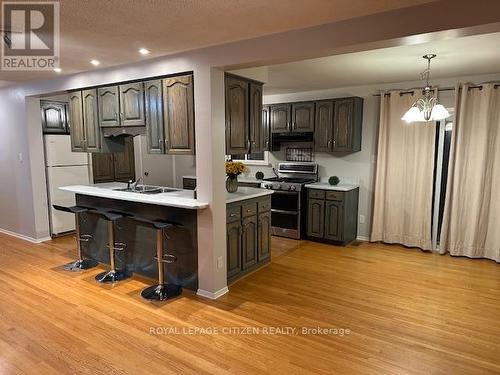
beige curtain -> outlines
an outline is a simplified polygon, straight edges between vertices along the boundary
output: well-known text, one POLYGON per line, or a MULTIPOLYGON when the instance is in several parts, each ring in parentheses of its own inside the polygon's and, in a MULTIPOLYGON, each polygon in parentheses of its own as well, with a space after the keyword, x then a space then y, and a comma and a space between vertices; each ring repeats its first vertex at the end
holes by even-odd
POLYGON ((376 174, 375 179, 374 206, 371 237, 370 241, 381 241, 389 243, 397 243, 412 247, 418 247, 425 250, 430 250, 432 246, 431 239, 432 203, 435 138, 436 129, 434 123, 414 123, 408 124, 400 119, 417 98, 416 94, 402 94, 396 91, 381 97, 380 120, 376 174))
POLYGON ((495 88, 495 84, 486 84, 479 88, 471 88, 466 84, 460 92, 456 110, 457 115, 453 130, 446 203, 440 243, 440 252, 475 258, 488 258, 500 262, 500 118, 500 88, 495 88))

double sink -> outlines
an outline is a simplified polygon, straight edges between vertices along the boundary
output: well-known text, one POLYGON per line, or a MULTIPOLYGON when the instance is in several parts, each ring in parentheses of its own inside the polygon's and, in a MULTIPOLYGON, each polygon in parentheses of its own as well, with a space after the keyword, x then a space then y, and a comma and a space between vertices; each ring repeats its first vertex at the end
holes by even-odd
POLYGON ((174 192, 179 191, 182 189, 169 188, 147 185, 140 185, 135 187, 118 188, 112 189, 115 191, 121 191, 134 193, 147 194, 156 194, 174 192))

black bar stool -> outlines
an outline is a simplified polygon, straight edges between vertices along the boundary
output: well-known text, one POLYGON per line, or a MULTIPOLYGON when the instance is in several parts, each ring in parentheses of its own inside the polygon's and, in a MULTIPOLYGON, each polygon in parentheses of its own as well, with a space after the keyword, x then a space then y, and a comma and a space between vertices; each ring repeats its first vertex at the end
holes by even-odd
POLYGON ((153 228, 156 229, 156 255, 155 260, 157 261, 158 275, 158 284, 146 288, 141 292, 141 296, 145 299, 152 301, 161 301, 176 297, 182 293, 182 287, 174 284, 165 283, 164 276, 164 263, 173 263, 177 261, 177 257, 174 255, 164 253, 164 247, 163 236, 170 239, 165 232, 166 229, 176 225, 172 223, 164 220, 151 220, 134 216, 133 218, 138 221, 144 223, 153 228))
POLYGON ((122 242, 115 242, 114 237, 114 224, 120 219, 125 217, 132 216, 123 212, 115 211, 108 211, 96 209, 97 210, 90 210, 91 213, 99 215, 108 221, 108 245, 110 261, 110 270, 102 272, 95 276, 95 280, 101 283, 114 283, 129 278, 130 274, 125 269, 121 270, 116 269, 115 255, 116 251, 123 251, 127 245, 122 242))
POLYGON ((65 270, 70 271, 80 271, 88 269, 95 267, 99 263, 93 259, 83 259, 81 247, 81 242, 88 242, 93 237, 89 234, 80 234, 80 221, 81 217, 80 214, 91 210, 87 207, 81 206, 74 206, 68 207, 57 205, 53 205, 53 208, 60 211, 71 213, 75 214, 75 238, 77 246, 77 253, 78 259, 63 266, 65 270))

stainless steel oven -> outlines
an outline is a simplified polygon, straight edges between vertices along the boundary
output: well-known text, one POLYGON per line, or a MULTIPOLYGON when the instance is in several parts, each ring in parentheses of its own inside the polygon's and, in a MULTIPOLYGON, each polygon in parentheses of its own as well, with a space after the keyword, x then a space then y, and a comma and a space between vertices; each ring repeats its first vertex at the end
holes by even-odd
POLYGON ((272 234, 296 239, 300 239, 303 233, 305 220, 305 208, 302 203, 305 202, 305 189, 303 188, 306 183, 317 181, 317 164, 301 162, 293 163, 285 163, 279 163, 278 173, 276 171, 276 177, 265 179, 261 186, 262 188, 271 189, 275 192, 271 195, 271 220, 272 234))
POLYGON ((291 192, 278 190, 273 193, 271 197, 271 218, 272 234, 275 235, 288 237, 298 239, 301 237, 301 231, 303 219, 303 214, 301 208, 301 197, 302 193, 299 191, 291 192))

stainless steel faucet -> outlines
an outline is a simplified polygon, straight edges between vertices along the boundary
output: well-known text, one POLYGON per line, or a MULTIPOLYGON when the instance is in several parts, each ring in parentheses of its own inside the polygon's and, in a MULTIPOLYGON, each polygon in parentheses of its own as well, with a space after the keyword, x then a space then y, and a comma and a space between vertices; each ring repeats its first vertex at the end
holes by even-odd
POLYGON ((139 177, 135 182, 133 182, 130 180, 128 184, 128 190, 130 187, 131 182, 133 185, 133 186, 132 190, 136 191, 137 189, 138 184, 139 186, 139 181, 141 181, 143 185, 144 183, 143 177, 139 177))

